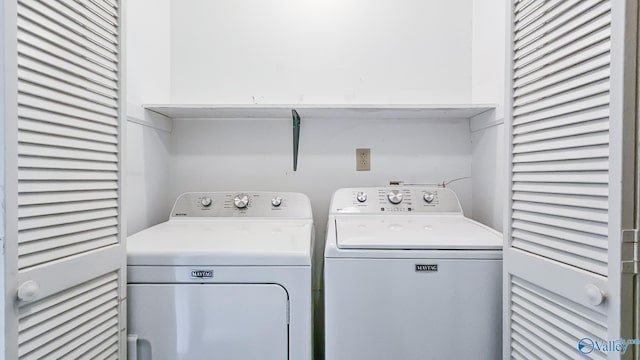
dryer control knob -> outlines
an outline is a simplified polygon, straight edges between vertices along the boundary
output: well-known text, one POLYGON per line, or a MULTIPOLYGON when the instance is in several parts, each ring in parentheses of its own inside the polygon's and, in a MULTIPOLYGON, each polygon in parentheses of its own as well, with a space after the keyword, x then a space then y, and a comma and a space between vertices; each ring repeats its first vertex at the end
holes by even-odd
POLYGON ((402 193, 398 190, 392 190, 387 193, 387 197, 390 203, 395 204, 400 204, 402 201, 403 197, 402 193))
POLYGON ((246 208, 249 202, 249 198, 247 194, 239 194, 235 196, 234 201, 234 205, 239 209, 241 209, 246 208))
POLYGON ((209 197, 203 197, 200 202, 203 207, 207 207, 211 206, 212 202, 212 199, 209 197))
POLYGON ((423 196, 424 201, 428 203, 432 203, 435 197, 434 193, 426 192, 423 196))
POLYGON ((279 207, 282 203, 282 197, 278 196, 275 197, 271 199, 271 203, 273 207, 279 207))
POLYGON ((367 201, 367 194, 364 192, 358 192, 356 195, 357 201, 362 203, 367 201))

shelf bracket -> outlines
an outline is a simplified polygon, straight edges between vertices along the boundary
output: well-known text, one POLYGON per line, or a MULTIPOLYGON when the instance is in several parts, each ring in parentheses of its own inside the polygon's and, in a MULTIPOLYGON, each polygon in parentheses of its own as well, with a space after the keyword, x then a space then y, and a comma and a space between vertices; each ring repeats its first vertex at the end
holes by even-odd
POLYGON ((296 110, 292 108, 293 131, 293 171, 297 171, 298 155, 299 148, 300 126, 300 117, 296 110))

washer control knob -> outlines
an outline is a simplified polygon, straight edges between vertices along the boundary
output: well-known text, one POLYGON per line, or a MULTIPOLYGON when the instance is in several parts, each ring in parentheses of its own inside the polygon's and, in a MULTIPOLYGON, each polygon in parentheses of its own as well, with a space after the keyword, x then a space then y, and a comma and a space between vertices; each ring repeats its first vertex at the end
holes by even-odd
POLYGON ((424 201, 428 203, 432 203, 435 198, 435 196, 434 194, 430 192, 425 192, 423 196, 424 201))
POLYGON ((246 208, 249 203, 249 196, 246 194, 241 193, 241 194, 236 195, 234 199, 234 204, 236 208, 241 209, 246 208))
POLYGON ((279 207, 282 203, 282 197, 278 196, 271 198, 271 203, 273 207, 279 207))
POLYGON ((203 197, 200 202, 203 207, 207 207, 211 206, 212 202, 212 199, 209 197, 203 197))
POLYGON ((366 202, 367 198, 367 194, 364 192, 359 192, 356 194, 356 198, 358 202, 362 203, 366 202))
POLYGON ((400 204, 402 201, 403 197, 402 193, 398 190, 392 190, 387 193, 387 197, 390 203, 395 204, 400 204))

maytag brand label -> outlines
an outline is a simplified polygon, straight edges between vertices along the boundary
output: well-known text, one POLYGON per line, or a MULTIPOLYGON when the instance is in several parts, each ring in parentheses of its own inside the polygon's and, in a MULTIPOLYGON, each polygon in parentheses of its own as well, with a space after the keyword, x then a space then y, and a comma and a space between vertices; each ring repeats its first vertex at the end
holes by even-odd
POLYGON ((436 264, 416 264, 415 267, 415 271, 418 272, 437 272, 438 270, 438 265, 436 264))
POLYGON ((213 278, 213 270, 191 270, 191 278, 198 279, 209 279, 213 278))

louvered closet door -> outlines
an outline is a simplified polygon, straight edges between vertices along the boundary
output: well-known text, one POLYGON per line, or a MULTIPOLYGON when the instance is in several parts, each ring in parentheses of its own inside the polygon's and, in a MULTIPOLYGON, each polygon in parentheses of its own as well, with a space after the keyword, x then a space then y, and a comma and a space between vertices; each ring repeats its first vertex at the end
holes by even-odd
POLYGON ((602 341, 633 337, 626 330, 626 320, 621 313, 622 305, 632 300, 621 297, 621 229, 633 227, 633 201, 624 201, 624 197, 633 199, 633 159, 635 123, 633 98, 635 93, 628 80, 635 82, 633 62, 625 63, 625 52, 633 54, 636 47, 624 43, 624 36, 634 36, 636 1, 600 0, 567 1, 555 0, 515 0, 510 11, 511 101, 509 108, 511 163, 510 208, 504 258, 504 341, 504 359, 619 359, 622 353, 601 351, 597 348, 602 341))
POLYGON ((126 259, 122 223, 122 99, 122 50, 121 7, 117 0, 5 0, 5 104, 6 242, 5 273, 7 310, 6 319, 6 359, 123 359, 126 320, 124 316, 126 259))

